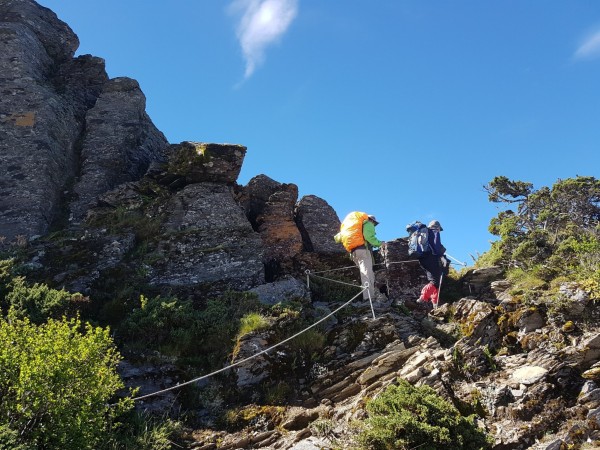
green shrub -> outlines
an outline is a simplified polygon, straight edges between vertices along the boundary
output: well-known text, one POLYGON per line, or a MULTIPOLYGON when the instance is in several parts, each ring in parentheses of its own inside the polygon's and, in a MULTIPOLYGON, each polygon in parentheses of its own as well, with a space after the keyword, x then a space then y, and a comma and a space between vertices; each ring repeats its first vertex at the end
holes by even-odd
POLYGON ((335 273, 327 274, 328 279, 324 279, 313 276, 310 279, 310 288, 313 300, 314 301, 339 302, 345 302, 357 295, 360 290, 360 281, 355 278, 357 271, 352 268, 341 273, 335 273))
POLYGON ((125 417, 123 421, 111 434, 99 450, 168 450, 184 448, 183 443, 179 443, 183 427, 181 423, 168 418, 162 419, 150 416, 149 414, 133 411, 125 417))
POLYGON ((405 450, 416 448, 423 450, 437 450, 443 448, 451 448, 455 450, 478 450, 491 448, 491 443, 485 434, 473 422, 473 417, 464 418, 454 406, 437 395, 433 389, 427 386, 414 387, 404 380, 399 380, 399 384, 388 387, 381 395, 367 403, 368 418, 365 422, 364 430, 359 434, 359 441, 363 448, 377 450, 405 450))
POLYGON ((140 295, 140 307, 133 310, 119 328, 119 336, 132 347, 140 346, 147 348, 159 350, 167 354, 186 355, 193 352, 198 339, 199 331, 197 325, 199 318, 199 312, 194 309, 190 301, 183 301, 176 298, 165 298, 158 296, 149 300, 140 295))
POLYGON ((9 285, 10 291, 6 294, 6 299, 11 317, 28 318, 31 322, 39 324, 45 322, 48 318, 58 319, 66 315, 73 315, 78 308, 89 300, 79 293, 71 293, 65 290, 59 290, 53 289, 44 284, 35 283, 32 287, 28 285, 23 277, 14 277, 9 285))
POLYGON ((265 387, 264 391, 264 398, 266 403, 270 405, 284 405, 293 391, 292 387, 285 381, 281 381, 273 385, 265 387))
POLYGON ((192 359, 198 365, 207 365, 211 368, 222 365, 231 351, 240 328, 240 319, 251 312, 260 311, 262 307, 255 296, 242 293, 228 292, 219 298, 208 300, 204 309, 196 309, 190 300, 157 297, 150 299, 140 296, 140 306, 132 311, 119 328, 119 336, 131 348, 155 349, 169 355, 192 359))
MULTIPOLYGON (((26 319, 9 321, 0 318, 0 423, 8 424, 10 429, 18 433, 18 444, 33 446, 37 448, 71 450, 96 449, 103 440, 113 419, 130 407, 131 401, 121 400, 111 407, 108 402, 123 385, 116 371, 120 356, 114 346, 108 330, 87 325, 83 327, 78 319, 57 321, 51 320, 42 325, 36 326, 26 319)), ((2 433, 2 439, 12 439, 5 429, 2 433)))
POLYGON ((240 329, 238 333, 238 339, 251 332, 260 330, 266 328, 269 324, 268 320, 262 315, 258 313, 249 313, 242 317, 240 321, 240 329))
POLYGON ((5 295, 10 291, 9 284, 13 277, 14 259, 4 259, 0 261, 0 305, 4 303, 5 295))
POLYGON ((0 424, 0 450, 35 450, 35 446, 30 444, 22 443, 20 441, 18 432, 9 428, 9 426, 5 424, 0 424))
POLYGON ((309 359, 313 359, 313 354, 321 350, 324 346, 326 341, 326 337, 322 332, 315 328, 311 328, 293 339, 289 343, 290 349, 294 352, 303 352, 309 359))

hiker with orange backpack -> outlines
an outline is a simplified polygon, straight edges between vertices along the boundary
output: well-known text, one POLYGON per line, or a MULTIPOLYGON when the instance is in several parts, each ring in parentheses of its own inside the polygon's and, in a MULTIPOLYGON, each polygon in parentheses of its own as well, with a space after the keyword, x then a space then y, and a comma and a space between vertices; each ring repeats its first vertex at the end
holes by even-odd
POLYGON ((367 300, 371 299, 381 303, 388 301, 384 294, 375 292, 375 277, 373 269, 373 257, 371 252, 374 247, 380 247, 385 243, 379 240, 376 236, 375 226, 379 223, 374 216, 363 212, 354 211, 348 214, 341 223, 340 232, 334 236, 335 242, 341 242, 360 271, 361 282, 363 286, 368 282, 368 290, 363 291, 363 299, 367 300))

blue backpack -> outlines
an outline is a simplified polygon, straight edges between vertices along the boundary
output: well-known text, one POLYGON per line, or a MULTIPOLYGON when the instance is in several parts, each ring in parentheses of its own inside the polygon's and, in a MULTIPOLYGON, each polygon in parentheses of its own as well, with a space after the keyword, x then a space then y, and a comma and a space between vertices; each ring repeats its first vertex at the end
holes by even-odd
POLYGON ((431 251, 428 239, 428 229, 426 225, 418 221, 406 225, 406 229, 409 233, 408 244, 408 255, 411 256, 421 257, 424 253, 428 253, 431 251))

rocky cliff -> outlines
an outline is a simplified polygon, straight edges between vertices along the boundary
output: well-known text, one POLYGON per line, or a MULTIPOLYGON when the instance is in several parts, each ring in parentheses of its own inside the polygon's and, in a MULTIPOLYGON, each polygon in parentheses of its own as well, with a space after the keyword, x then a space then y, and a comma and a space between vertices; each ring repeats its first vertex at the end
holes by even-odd
POLYGON ((30 237, 48 232, 53 224, 68 219, 79 221, 96 196, 124 182, 138 179, 147 169, 151 161, 160 159, 167 143, 145 112, 145 98, 136 81, 124 78, 109 80, 102 59, 86 55, 73 58, 80 42, 72 30, 51 11, 27 0, 3 0, 0 4, 0 76, 2 91, 0 98, 0 164, 3 169, 0 173, 0 230, 9 240, 18 235, 30 237))
MULTIPOLYGON (((88 55, 74 57, 79 38, 54 13, 31 0, 0 0, 0 251, 18 253, 22 272, 28 279, 88 296, 80 311, 104 323, 118 323, 141 296, 176 296, 201 310, 212 297, 233 291, 251 294, 273 308, 288 300, 303 305, 299 318, 284 309, 271 317, 268 327, 241 337, 230 361, 239 362, 277 344, 301 322, 304 326, 330 314, 319 330, 320 344, 289 344, 240 364, 224 378, 202 382, 201 387, 214 395, 188 413, 194 417, 184 444, 195 449, 273 448, 302 450, 356 447, 355 423, 366 417, 365 403, 399 380, 430 387, 466 414, 477 413, 477 424, 493 437, 492 449, 562 449, 600 440, 600 335, 594 301, 575 287, 564 285, 563 303, 555 311, 538 304, 521 305, 499 268, 468 271, 444 285, 442 308, 433 312, 414 303, 425 280, 417 263, 408 257, 406 240, 400 237, 385 244, 376 256, 376 288, 388 295, 392 306, 374 311, 366 303, 354 302, 331 315, 356 293, 359 277, 343 250, 331 237, 339 230, 339 217, 326 201, 310 194, 299 199, 296 184, 278 182, 260 173, 243 186, 236 183, 247 149, 241 145, 192 142, 169 144, 145 112, 145 98, 137 82, 127 78, 108 79, 102 59, 88 55), (215 422, 215 412, 234 396, 241 411, 254 411, 252 418, 232 431, 215 422), (278 400, 262 394, 279 392, 278 400)), ((144 351, 129 355, 120 372, 130 386, 139 386, 143 395, 190 380, 193 373, 154 353, 150 358, 144 351)), ((184 390, 153 396, 136 404, 139 408, 162 413, 183 409, 197 393, 184 390)))

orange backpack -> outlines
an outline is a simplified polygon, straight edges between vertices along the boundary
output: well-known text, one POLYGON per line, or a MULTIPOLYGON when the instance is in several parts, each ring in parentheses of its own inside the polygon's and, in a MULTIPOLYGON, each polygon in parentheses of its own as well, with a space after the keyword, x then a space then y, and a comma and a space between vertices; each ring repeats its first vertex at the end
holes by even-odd
POLYGON ((337 242, 341 242, 347 251, 350 252, 357 247, 364 245, 365 241, 363 235, 363 225, 366 220, 368 220, 368 214, 354 211, 348 214, 344 219, 340 227, 340 231, 335 238, 337 242))

